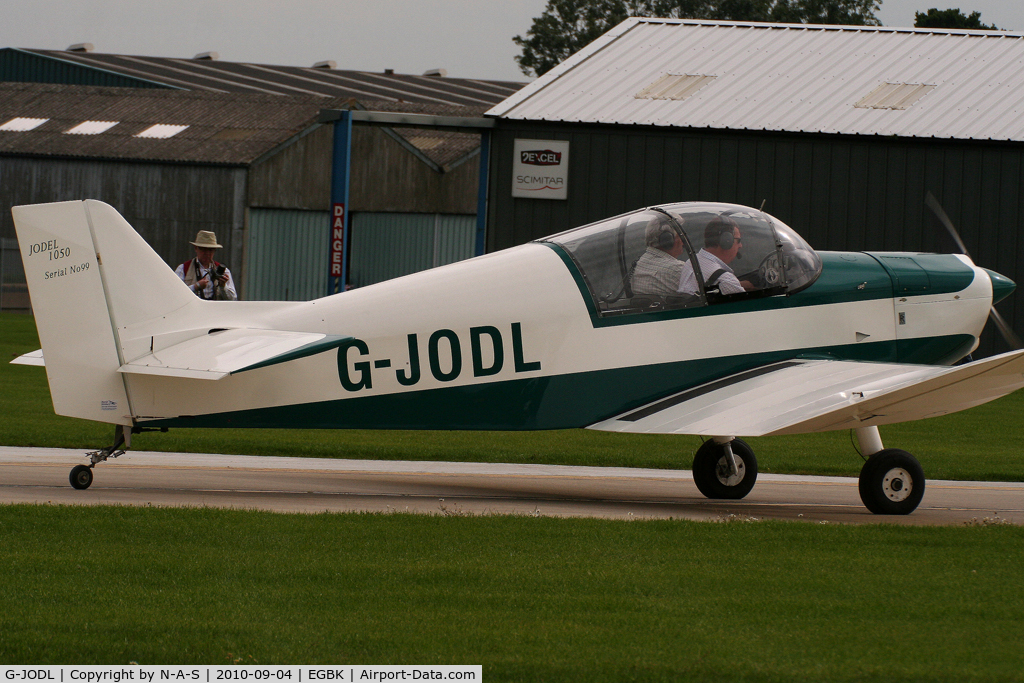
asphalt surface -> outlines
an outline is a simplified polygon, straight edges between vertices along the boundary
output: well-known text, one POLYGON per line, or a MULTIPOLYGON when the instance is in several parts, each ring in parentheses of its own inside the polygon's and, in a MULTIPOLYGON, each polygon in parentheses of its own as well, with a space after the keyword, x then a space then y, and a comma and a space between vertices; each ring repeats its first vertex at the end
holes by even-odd
POLYGON ((68 478, 71 467, 88 462, 81 450, 0 447, 0 503, 217 507, 296 513, 359 511, 458 515, 469 514, 502 514, 629 519, 669 518, 718 521, 732 519, 780 519, 822 523, 885 523, 909 525, 1024 524, 1024 483, 928 481, 922 505, 909 516, 876 516, 867 511, 860 502, 856 478, 796 476, 761 474, 752 492, 742 501, 710 501, 697 492, 690 471, 566 466, 290 458, 256 456, 131 452, 96 466, 92 487, 82 491, 71 488, 68 478))

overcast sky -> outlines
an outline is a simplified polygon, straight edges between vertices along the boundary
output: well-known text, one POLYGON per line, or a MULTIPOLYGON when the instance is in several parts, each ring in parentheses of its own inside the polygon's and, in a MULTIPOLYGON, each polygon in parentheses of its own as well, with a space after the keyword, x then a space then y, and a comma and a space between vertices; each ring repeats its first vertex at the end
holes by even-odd
MULTIPOLYGON (((216 51, 222 60, 303 66, 330 59, 343 69, 378 71, 390 68, 400 73, 418 73, 435 68, 445 68, 452 77, 526 81, 513 60, 518 51, 511 37, 527 33, 534 17, 541 14, 548 0, 37 0, 1 0, 0 47, 63 49, 74 43, 92 42, 97 52, 187 58, 201 52, 216 51)), ((967 0, 963 4, 947 0, 883 0, 879 18, 885 26, 913 26, 914 12, 935 8, 959 7, 966 13, 980 10, 983 22, 1012 30, 1024 30, 1024 3, 1020 0, 967 0)))

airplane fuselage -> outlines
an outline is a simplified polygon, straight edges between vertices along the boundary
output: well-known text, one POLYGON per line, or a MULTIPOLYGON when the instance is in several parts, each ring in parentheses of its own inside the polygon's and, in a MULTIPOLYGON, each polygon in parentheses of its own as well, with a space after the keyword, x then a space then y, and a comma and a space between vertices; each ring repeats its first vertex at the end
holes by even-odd
POLYGON ((864 506, 878 514, 909 514, 923 499, 925 476, 918 460, 904 450, 883 448, 878 426, 966 410, 1024 386, 1024 350, 947 368, 974 349, 992 305, 1014 289, 1012 281, 973 265, 967 256, 902 253, 817 253, 784 222, 745 206, 691 202, 640 209, 508 250, 305 303, 201 301, 110 205, 88 200, 22 207, 13 211, 43 350, 14 361, 46 367, 55 413, 115 424, 114 445, 88 453, 89 463, 72 468, 68 481, 79 490, 91 486, 94 466, 126 452, 131 434, 148 427, 230 427, 513 430, 573 428, 709 436, 693 456, 693 483, 708 498, 742 499, 755 485, 758 468, 754 451, 739 437, 851 429, 865 459, 858 485, 864 506))
MULTIPOLYGON (((954 362, 974 349, 992 300, 992 283, 984 270, 955 255, 822 253, 822 275, 804 291, 629 316, 601 317, 573 265, 556 244, 531 244, 302 304, 205 302, 191 330, 229 329, 236 325, 313 332, 349 338, 335 350, 210 381, 128 374, 126 381, 134 419, 142 426, 461 429, 554 429, 586 426, 668 394, 774 361, 802 358, 941 364, 954 362)), ((160 332, 149 325, 138 347, 160 346, 160 332)), ((176 340, 182 337, 181 327, 167 332, 176 340)), ((120 334, 130 348, 131 329, 120 334)))

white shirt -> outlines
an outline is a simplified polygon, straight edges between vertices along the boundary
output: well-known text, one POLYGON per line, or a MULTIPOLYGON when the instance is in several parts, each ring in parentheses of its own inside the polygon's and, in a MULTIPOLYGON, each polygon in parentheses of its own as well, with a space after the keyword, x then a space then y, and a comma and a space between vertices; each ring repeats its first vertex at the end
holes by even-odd
MULTIPOLYGON (((729 265, 703 248, 696 254, 703 278, 706 282, 716 271, 723 269, 726 271, 716 280, 720 293, 724 295, 741 293, 746 292, 729 265)), ((679 291, 684 293, 695 294, 699 292, 698 284, 690 262, 683 263, 684 267, 679 286, 679 291)))
MULTIPOLYGON (((191 261, 185 264, 179 264, 175 271, 177 276, 185 282, 185 270, 192 261, 196 264, 195 283, 190 286, 191 290, 203 299, 214 299, 214 278, 211 276, 206 286, 201 293, 198 287, 198 282, 204 278, 210 271, 201 264, 197 259, 193 258, 191 261)), ((228 279, 223 288, 227 296, 227 300, 237 300, 237 293, 235 288, 230 270, 225 268, 224 274, 228 279)), ((215 261, 211 261, 212 266, 215 261)))

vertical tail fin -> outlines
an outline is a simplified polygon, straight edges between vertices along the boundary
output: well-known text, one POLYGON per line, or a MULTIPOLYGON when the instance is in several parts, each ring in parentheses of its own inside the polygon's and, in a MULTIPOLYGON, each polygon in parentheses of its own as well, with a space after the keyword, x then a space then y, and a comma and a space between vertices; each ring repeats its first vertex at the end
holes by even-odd
POLYGON ((118 369, 125 361, 118 330, 167 314, 197 301, 188 289, 124 219, 109 205, 92 200, 14 207, 12 211, 55 410, 58 414, 123 425, 132 425, 132 411, 124 380, 118 369))

